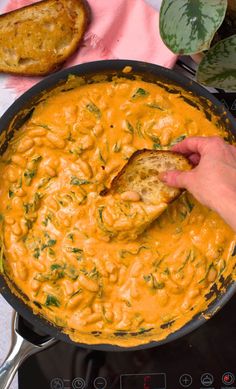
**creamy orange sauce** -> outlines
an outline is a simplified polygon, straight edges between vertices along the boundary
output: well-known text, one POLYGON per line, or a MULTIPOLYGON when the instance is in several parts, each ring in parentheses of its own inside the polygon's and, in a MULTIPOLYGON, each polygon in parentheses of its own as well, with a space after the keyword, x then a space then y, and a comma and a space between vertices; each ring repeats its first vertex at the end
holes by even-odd
POLYGON ((168 148, 185 136, 200 135, 204 136, 225 135, 223 130, 207 120, 203 111, 190 106, 181 98, 181 94, 170 94, 159 86, 139 80, 118 79, 114 81, 80 86, 69 91, 56 93, 37 106, 31 118, 14 136, 0 162, 1 185, 0 190, 1 237, 4 256, 3 264, 4 270, 28 299, 35 312, 40 313, 52 322, 64 328, 74 340, 95 343, 102 341, 89 333, 102 331, 104 341, 128 346, 146 342, 149 338, 134 337, 125 339, 112 337, 114 332, 138 332, 143 335, 154 328, 153 338, 158 339, 177 329, 206 306, 205 295, 213 283, 223 274, 232 270, 235 259, 232 255, 235 243, 235 234, 216 214, 198 203, 190 194, 185 193, 177 200, 142 234, 132 241, 130 233, 122 235, 122 240, 110 233, 109 226, 115 225, 120 232, 126 229, 120 213, 125 214, 133 225, 140 222, 141 211, 135 212, 137 204, 123 201, 113 213, 109 212, 99 194, 111 181, 135 150, 145 148, 168 148), (173 320, 177 322, 164 332, 161 328, 173 320))

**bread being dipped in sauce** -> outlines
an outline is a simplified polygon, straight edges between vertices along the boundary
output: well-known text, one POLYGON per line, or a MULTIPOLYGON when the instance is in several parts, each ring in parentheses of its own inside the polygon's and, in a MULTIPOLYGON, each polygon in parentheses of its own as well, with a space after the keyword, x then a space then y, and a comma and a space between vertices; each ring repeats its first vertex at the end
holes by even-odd
MULTIPOLYGON (((168 170, 189 170, 193 167, 188 160, 182 155, 166 150, 151 150, 143 149, 135 152, 130 158, 127 163, 113 180, 109 189, 103 190, 100 194, 106 202, 106 212, 112 213, 114 222, 112 226, 107 226, 107 230, 111 233, 111 237, 121 239, 128 237, 134 239, 148 228, 150 224, 162 214, 167 209, 168 205, 181 195, 182 190, 177 188, 172 188, 168 186, 160 180, 159 175, 168 170)), ((110 218, 105 216, 105 220, 110 218)), ((104 230, 104 222, 102 225, 104 230)))

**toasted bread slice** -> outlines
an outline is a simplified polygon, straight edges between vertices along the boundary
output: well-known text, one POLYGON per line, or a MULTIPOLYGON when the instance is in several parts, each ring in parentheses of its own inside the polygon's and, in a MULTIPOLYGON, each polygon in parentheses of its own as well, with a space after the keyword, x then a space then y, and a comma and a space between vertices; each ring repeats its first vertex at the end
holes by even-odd
POLYGON ((152 150, 143 149, 135 152, 124 167, 112 181, 110 189, 102 191, 101 195, 129 192, 136 192, 144 203, 156 205, 165 203, 166 204, 170 203, 180 195, 182 191, 182 189, 172 188, 163 183, 158 177, 160 173, 169 170, 189 170, 193 167, 184 156, 170 151, 152 150))
POLYGON ((97 217, 98 222, 98 226, 103 233, 107 234, 110 238, 134 240, 148 228, 167 208, 169 203, 177 198, 183 190, 169 187, 159 179, 159 174, 168 170, 189 170, 193 167, 184 156, 170 151, 152 150, 145 149, 136 152, 132 155, 127 163, 113 180, 109 189, 103 190, 100 194, 99 204, 98 209, 102 209, 103 217, 97 217), (129 206, 126 205, 128 200, 129 206))
POLYGON ((0 72, 4 72, 25 75, 44 75, 54 71, 61 67, 64 62, 75 52, 82 38, 88 24, 90 16, 89 8, 86 0, 45 0, 13 11, 0 16, 0 72))

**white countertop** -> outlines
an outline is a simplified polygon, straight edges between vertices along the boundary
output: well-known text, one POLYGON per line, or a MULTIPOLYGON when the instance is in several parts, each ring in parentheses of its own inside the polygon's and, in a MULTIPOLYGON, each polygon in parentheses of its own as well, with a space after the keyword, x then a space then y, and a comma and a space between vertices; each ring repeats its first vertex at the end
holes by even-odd
MULTIPOLYGON (((6 302, 0 294, 0 364, 2 363, 6 356, 8 352, 10 346, 11 336, 11 327, 12 309, 6 302)), ((153 6, 154 8, 159 9, 162 0, 144 0, 153 6)), ((13 382, 10 388, 11 389, 18 389, 17 377, 16 377, 13 382)), ((3 8, 7 1, 5 0, 1 0, 1 4, 0 9, 3 8)), ((3 101, 6 105, 6 107, 10 105, 8 101, 3 101)), ((1 87, 1 76, 0 78, 0 89, 1 87)))

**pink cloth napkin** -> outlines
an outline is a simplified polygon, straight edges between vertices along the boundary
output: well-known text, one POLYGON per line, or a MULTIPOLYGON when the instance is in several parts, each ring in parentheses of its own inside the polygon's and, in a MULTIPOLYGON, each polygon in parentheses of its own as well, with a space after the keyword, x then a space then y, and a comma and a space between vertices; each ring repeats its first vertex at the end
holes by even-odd
MULTIPOLYGON (((88 0, 92 14, 92 21, 84 37, 82 44, 74 56, 67 61, 64 67, 72 66, 81 63, 98 60, 111 59, 132 59, 155 63, 167 67, 171 67, 175 64, 176 57, 164 44, 160 37, 158 27, 158 12, 155 10, 143 0, 88 0)), ((12 90, 17 96, 29 88, 39 80, 39 78, 12 76, 7 76, 5 87, 12 90)), ((20 7, 37 2, 32 0, 9 0, 3 12, 7 12, 20 7)))

